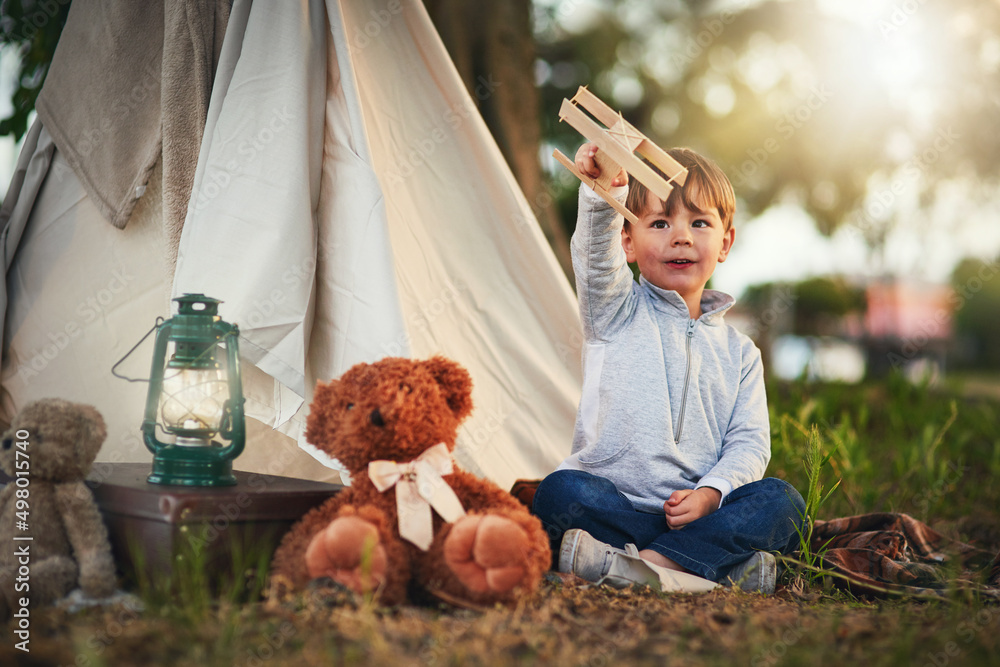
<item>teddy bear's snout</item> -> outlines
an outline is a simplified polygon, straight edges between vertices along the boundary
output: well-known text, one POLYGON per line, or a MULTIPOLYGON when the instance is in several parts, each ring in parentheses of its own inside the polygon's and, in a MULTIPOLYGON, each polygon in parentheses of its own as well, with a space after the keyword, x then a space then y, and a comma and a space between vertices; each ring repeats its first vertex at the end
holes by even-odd
POLYGON ((2 442, 2 446, 4 450, 8 450, 12 447, 13 443, 13 439, 9 437, 8 438, 4 438, 2 442))
POLYGON ((385 426, 385 421, 379 409, 375 408, 369 415, 369 420, 374 426, 381 427, 385 426))

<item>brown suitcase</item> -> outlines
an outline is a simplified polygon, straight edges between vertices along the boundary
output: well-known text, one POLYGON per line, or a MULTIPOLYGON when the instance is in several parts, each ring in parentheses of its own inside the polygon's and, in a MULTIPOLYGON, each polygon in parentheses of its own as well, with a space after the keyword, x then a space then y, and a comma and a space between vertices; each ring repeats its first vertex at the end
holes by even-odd
POLYGON ((119 570, 127 580, 153 582, 166 580, 183 559, 195 560, 198 568, 203 563, 210 580, 218 581, 249 567, 266 566, 281 538, 301 516, 344 488, 340 485, 235 470, 238 485, 227 487, 190 487, 155 485, 145 482, 151 468, 149 463, 96 463, 87 480, 106 523, 113 552, 119 570))

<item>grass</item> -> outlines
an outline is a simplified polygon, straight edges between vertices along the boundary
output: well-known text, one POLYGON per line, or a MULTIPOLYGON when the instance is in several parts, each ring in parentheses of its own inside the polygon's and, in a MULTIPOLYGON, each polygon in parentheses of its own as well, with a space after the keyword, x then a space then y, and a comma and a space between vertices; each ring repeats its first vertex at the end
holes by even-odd
POLYGON ((788 446, 789 438, 789 427, 793 427, 807 438, 803 461, 806 478, 806 485, 801 491, 805 504, 804 510, 801 516, 803 528, 795 527, 799 540, 798 560, 805 567, 797 572, 797 576, 806 576, 811 583, 822 576, 820 559, 822 552, 814 552, 812 545, 814 522, 820 515, 820 509, 837 489, 842 480, 837 480, 829 490, 824 493, 823 473, 834 452, 823 453, 818 427, 814 424, 809 430, 789 415, 783 415, 781 423, 781 442, 788 446))
POLYGON ((772 460, 767 474, 787 479, 806 496, 810 478, 803 466, 813 426, 823 455, 829 455, 829 484, 841 480, 840 487, 823 504, 821 519, 877 511, 901 511, 945 529, 953 536, 995 548, 1000 546, 1000 520, 993 508, 1000 507, 1000 486, 992 482, 1000 476, 1000 401, 983 397, 963 397, 955 391, 915 385, 896 375, 885 381, 851 385, 795 383, 771 385, 769 391, 772 431, 772 460))
MULTIPOLYGON (((1000 652, 1000 607, 957 592, 951 601, 861 600, 807 577, 772 598, 724 590, 701 596, 662 595, 646 590, 619 591, 581 584, 577 579, 550 576, 538 594, 517 607, 474 611, 441 606, 379 607, 368 598, 343 599, 319 588, 279 603, 259 601, 264 563, 251 549, 236 549, 229 577, 209 582, 204 575, 205 554, 195 550, 174 563, 172 575, 136 583, 144 607, 95 609, 72 615, 58 608, 32 611, 32 654, 16 652, 9 641, 0 645, 0 664, 111 665, 450 665, 733 665, 997 665, 1000 652)), ((940 390, 895 379, 856 386, 795 383, 769 386, 774 454, 767 474, 788 479, 804 494, 816 519, 873 511, 905 511, 950 535, 989 548, 1000 548, 1000 485, 993 484, 1000 471, 1000 400, 987 396, 970 399, 957 389, 940 390)))

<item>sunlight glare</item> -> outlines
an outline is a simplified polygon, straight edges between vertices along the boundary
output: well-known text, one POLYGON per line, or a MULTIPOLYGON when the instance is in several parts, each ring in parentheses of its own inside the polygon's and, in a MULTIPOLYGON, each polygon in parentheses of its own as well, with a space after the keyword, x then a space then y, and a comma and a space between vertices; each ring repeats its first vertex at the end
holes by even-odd
POLYGON ((828 15, 851 20, 863 25, 870 25, 875 23, 879 18, 889 14, 892 8, 892 0, 817 0, 817 6, 821 12, 828 15))
POLYGON ((913 48, 898 48, 884 50, 880 53, 876 52, 873 63, 876 71, 887 85, 898 88, 906 88, 918 82, 922 73, 927 70, 921 60, 921 53, 913 48))
POLYGON ((826 66, 829 77, 837 83, 836 87, 847 87, 858 92, 865 91, 862 98, 877 111, 890 113, 900 110, 904 111, 923 125, 935 112, 935 105, 928 106, 926 91, 934 89, 947 74, 947 49, 941 49, 942 34, 931 26, 933 17, 926 6, 917 4, 905 12, 901 4, 877 0, 829 0, 819 2, 820 9, 830 17, 829 33, 840 47, 830 51, 826 66))

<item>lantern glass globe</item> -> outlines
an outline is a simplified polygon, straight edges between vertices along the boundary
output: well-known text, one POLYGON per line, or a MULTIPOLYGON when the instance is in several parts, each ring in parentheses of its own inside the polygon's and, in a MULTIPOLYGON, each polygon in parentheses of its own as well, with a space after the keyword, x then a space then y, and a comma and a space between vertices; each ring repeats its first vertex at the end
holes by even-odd
MULTIPOLYGON (((167 431, 178 432, 202 431, 208 439, 220 430, 225 402, 229 399, 229 394, 225 371, 218 368, 179 369, 175 368, 168 368, 164 376, 160 401, 161 418, 167 431)), ((179 439, 178 444, 184 444, 179 439)))

